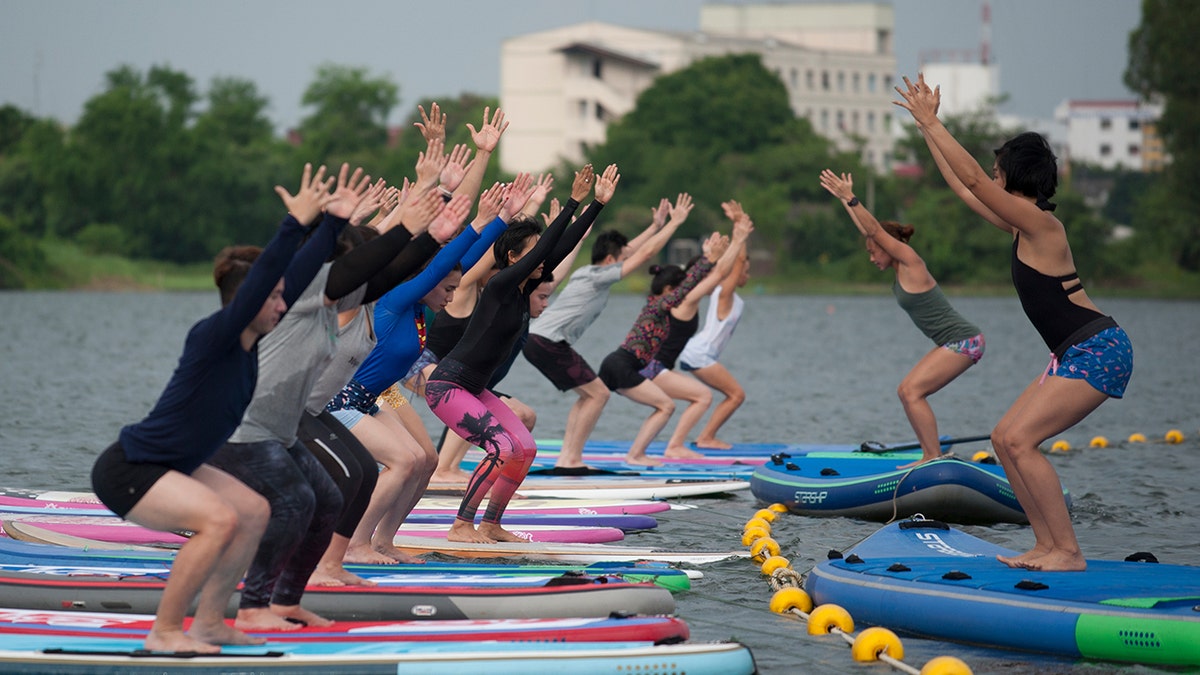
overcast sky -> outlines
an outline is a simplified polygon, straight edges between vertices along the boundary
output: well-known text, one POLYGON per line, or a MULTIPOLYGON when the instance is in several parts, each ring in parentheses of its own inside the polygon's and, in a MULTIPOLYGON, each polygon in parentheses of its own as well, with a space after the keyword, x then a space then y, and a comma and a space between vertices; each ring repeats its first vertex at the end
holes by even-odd
MULTIPOLYGON (((0 0, 0 104, 13 104, 36 115, 75 122, 86 100, 103 90, 104 73, 124 63, 143 70, 162 63, 192 76, 202 93, 213 76, 234 76, 252 80, 272 102, 268 113, 280 130, 296 125, 305 112, 299 102, 318 65, 327 62, 366 67, 373 76, 389 76, 400 86, 401 108, 392 114, 397 123, 420 98, 470 92, 498 95, 498 53, 505 38, 593 19, 638 28, 685 31, 698 30, 700 0, 421 0, 37 0, 0 0)), ((1001 89, 1012 97, 1000 111, 1028 117, 1050 118, 1062 99, 1132 98, 1122 82, 1129 33, 1141 21, 1139 0, 992 0, 991 54, 1000 67, 1001 89)), ((923 53, 979 48, 982 0, 894 0, 897 75, 916 73, 923 53)))

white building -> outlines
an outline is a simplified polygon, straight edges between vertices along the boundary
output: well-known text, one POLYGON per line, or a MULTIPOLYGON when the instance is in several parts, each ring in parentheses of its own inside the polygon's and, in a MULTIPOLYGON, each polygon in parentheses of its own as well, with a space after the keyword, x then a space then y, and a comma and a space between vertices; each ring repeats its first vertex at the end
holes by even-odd
POLYGON ((548 169, 562 160, 580 161, 585 145, 603 143, 608 124, 634 108, 636 97, 660 75, 684 68, 695 59, 744 52, 761 54, 764 66, 778 75, 787 89, 792 109, 844 150, 861 146, 864 162, 886 169, 893 143, 891 128, 893 109, 891 92, 895 62, 892 45, 893 9, 887 2, 754 5, 712 4, 703 6, 699 33, 676 33, 628 28, 600 22, 583 23, 508 39, 501 48, 500 104, 513 121, 500 148, 501 167, 507 171, 548 169))
POLYGON ((1161 169, 1165 160, 1161 138, 1157 132, 1157 122, 1161 115, 1161 106, 1132 100, 1066 100, 1055 109, 1055 119, 1066 125, 1069 156, 1063 159, 1090 163, 1106 169, 1122 168, 1141 171, 1155 171, 1161 169))
POLYGON ((1000 95, 999 78, 999 68, 996 64, 939 62, 922 64, 921 69, 927 83, 932 87, 941 86, 941 101, 939 109, 939 116, 964 114, 994 109, 994 100, 1000 95))

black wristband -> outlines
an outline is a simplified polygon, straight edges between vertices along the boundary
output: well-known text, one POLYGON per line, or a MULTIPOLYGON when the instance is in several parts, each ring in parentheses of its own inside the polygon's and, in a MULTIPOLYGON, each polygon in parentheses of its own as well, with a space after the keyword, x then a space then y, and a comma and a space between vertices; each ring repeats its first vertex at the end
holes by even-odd
POLYGON ((847 207, 854 207, 860 204, 860 202, 856 196, 847 201, 847 207))

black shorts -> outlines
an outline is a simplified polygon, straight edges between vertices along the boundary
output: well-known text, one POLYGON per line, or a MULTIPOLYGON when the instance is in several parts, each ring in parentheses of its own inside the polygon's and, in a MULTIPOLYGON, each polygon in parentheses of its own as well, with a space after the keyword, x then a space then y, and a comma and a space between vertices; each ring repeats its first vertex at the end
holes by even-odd
POLYGON ((599 377, 610 390, 629 389, 641 384, 647 379, 639 372, 645 365, 634 354, 619 348, 605 357, 600 368, 599 377))
POLYGON ((93 466, 92 475, 92 485, 94 491, 104 505, 121 517, 125 517, 159 479, 173 469, 161 464, 128 462, 123 449, 118 442, 113 444, 100 455, 93 466))
POLYGON ((554 342, 538 335, 530 334, 523 350, 526 359, 561 391, 566 391, 589 383, 598 377, 585 360, 565 341, 554 342))

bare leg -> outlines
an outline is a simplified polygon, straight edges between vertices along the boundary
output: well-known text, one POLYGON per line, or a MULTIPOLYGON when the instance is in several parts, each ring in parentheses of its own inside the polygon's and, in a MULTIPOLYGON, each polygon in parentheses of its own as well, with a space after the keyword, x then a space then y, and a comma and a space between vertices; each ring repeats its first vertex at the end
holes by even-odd
POLYGON ((585 466, 582 457, 584 445, 594 429, 612 392, 597 378, 572 390, 579 396, 569 411, 562 447, 555 466, 566 468, 576 468, 585 466))
POLYGON ((1021 488, 1017 496, 1034 529, 1036 540, 1034 549, 1015 558, 999 557, 1000 561, 1011 566, 1050 571, 1084 570, 1087 564, 1079 548, 1057 474, 1038 446, 1044 440, 1073 426, 1097 408, 1108 397, 1084 381, 1051 376, 1040 384, 1036 381, 1025 391, 993 432, 993 445, 1016 491, 1018 480, 1021 488))
POLYGON ((372 538, 385 512, 402 500, 407 503, 406 491, 412 491, 411 480, 423 463, 424 452, 390 410, 382 409, 377 416, 363 418, 351 429, 355 436, 384 467, 380 474, 369 504, 349 541, 345 561, 372 564, 389 564, 399 559, 374 549, 372 538))
POLYGON ((721 392, 725 397, 714 409, 707 423, 696 439, 695 446, 701 449, 731 449, 732 445, 717 438, 717 433, 739 407, 744 403, 746 396, 743 388, 727 369, 720 362, 694 371, 691 373, 705 384, 721 392))
POLYGON ((372 538, 372 545, 375 550, 406 563, 423 563, 422 559, 403 553, 394 546, 394 538, 399 528, 423 495, 437 466, 438 460, 437 453, 420 417, 412 406, 403 406, 391 411, 396 416, 388 423, 397 422, 413 438, 419 448, 413 470, 408 479, 408 484, 392 505, 382 516, 372 538))
MULTIPOLYGON (((219 646, 184 633, 183 620, 192 601, 209 582, 218 585, 224 580, 212 581, 230 544, 234 542, 239 525, 237 508, 217 492, 197 479, 175 471, 170 471, 157 481, 127 515, 127 520, 149 528, 164 531, 187 529, 195 533, 178 551, 162 595, 154 623, 145 641, 145 649, 157 651, 215 653, 220 651, 219 646)), ((233 556, 238 559, 250 560, 243 551, 233 556)), ((255 547, 250 546, 250 557, 255 547)))
POLYGON ((460 483, 465 484, 469 479, 471 474, 459 467, 461 463, 472 446, 456 434, 447 432, 444 436, 438 452, 438 462, 437 467, 431 477, 430 483, 460 483))
POLYGON ((910 371, 901 382, 897 392, 909 421, 922 448, 922 458, 916 462, 898 468, 905 468, 941 457, 941 450, 936 419, 927 397, 935 393, 968 369, 974 363, 969 357, 939 346, 926 354, 910 371))
POLYGON ((691 430, 699 421, 707 410, 712 400, 711 390, 698 381, 670 370, 663 370, 652 381, 673 399, 686 401, 688 404, 681 414, 664 452, 664 456, 670 458, 698 458, 704 455, 689 449, 686 445, 688 436, 691 430))
POLYGON ((344 562, 349 544, 349 538, 335 532, 332 536, 331 541, 309 581, 309 586, 334 587, 350 585, 355 586, 376 586, 375 582, 367 580, 345 569, 344 562))
POLYGON ((646 456, 646 448, 667 424, 674 412, 675 406, 671 398, 651 380, 646 380, 635 387, 617 390, 619 393, 636 402, 653 408, 654 410, 641 426, 626 456, 626 462, 630 464, 652 466, 662 465, 662 461, 646 456))

